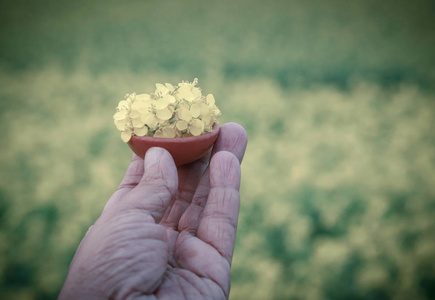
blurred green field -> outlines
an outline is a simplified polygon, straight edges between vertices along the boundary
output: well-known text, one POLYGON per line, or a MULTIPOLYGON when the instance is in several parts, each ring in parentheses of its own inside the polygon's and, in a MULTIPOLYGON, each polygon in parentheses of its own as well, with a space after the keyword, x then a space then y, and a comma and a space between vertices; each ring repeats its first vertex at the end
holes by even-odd
POLYGON ((131 151, 122 141, 112 121, 115 106, 125 93, 151 91, 156 82, 178 82, 198 77, 204 91, 213 93, 223 114, 221 122, 237 122, 245 127, 250 138, 242 169, 241 212, 232 271, 231 299, 435 299, 435 55, 435 5, 433 1, 226 1, 2 1, 0 5, 0 150, 0 299, 55 299, 65 278, 69 263, 81 239, 121 180, 131 157, 131 151))

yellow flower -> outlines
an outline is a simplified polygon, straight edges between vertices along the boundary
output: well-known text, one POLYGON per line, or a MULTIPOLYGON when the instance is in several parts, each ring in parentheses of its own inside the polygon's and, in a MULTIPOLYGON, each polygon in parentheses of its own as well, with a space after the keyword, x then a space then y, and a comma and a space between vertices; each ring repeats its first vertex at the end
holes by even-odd
POLYGON ((156 110, 156 116, 160 119, 166 121, 164 120, 168 120, 172 117, 172 113, 170 109, 166 107, 162 109, 156 110))
POLYGON ((206 98, 206 103, 210 106, 214 106, 215 104, 215 99, 213 95, 212 94, 208 94, 206 98))
POLYGON ((181 131, 183 131, 187 129, 188 127, 188 122, 184 120, 180 120, 176 122, 176 128, 181 131))
POLYGON ((115 126, 116 126, 118 130, 123 131, 130 123, 130 122, 129 118, 124 118, 126 119, 118 120, 114 120, 115 126))
POLYGON ((197 104, 192 104, 190 108, 190 112, 191 112, 193 118, 198 118, 200 116, 201 112, 201 107, 200 103, 195 103, 197 104))
POLYGON ((155 94, 161 96, 165 95, 169 93, 169 89, 165 86, 161 84, 157 83, 156 86, 155 94))
POLYGON ((125 100, 121 100, 118 105, 117 108, 117 110, 128 110, 130 106, 131 102, 125 100))
POLYGON ((174 103, 175 103, 176 100, 174 96, 167 94, 161 98, 159 98, 154 101, 154 105, 156 109, 161 109, 165 108, 174 103))
POLYGON ((178 109, 177 112, 178 118, 181 120, 185 120, 183 121, 189 122, 193 117, 191 112, 188 106, 186 105, 181 104, 178 109))
POLYGON ((172 138, 176 137, 176 133, 175 129, 170 126, 166 126, 162 128, 161 128, 155 132, 154 137, 165 138, 172 138))
POLYGON ((128 124, 130 120, 128 115, 129 113, 130 106, 130 102, 129 102, 125 100, 121 100, 117 108, 117 111, 113 117, 114 118, 114 122, 118 130, 119 130, 123 131, 128 124))
POLYGON ((128 142, 133 134, 139 136, 152 136, 156 137, 169 138, 189 136, 197 136, 212 130, 212 126, 220 115, 220 110, 216 107, 214 97, 211 93, 204 97, 200 88, 196 86, 199 80, 195 78, 193 82, 182 82, 175 86, 169 83, 161 84, 157 82, 155 92, 151 94, 127 94, 124 100, 120 101, 117 107, 117 111, 113 117, 116 126, 118 130, 122 131, 121 137, 124 142, 128 142))
POLYGON ((121 134, 121 139, 126 143, 130 140, 133 132, 130 128, 123 130, 121 134))
POLYGON ((195 96, 192 91, 192 87, 189 85, 182 85, 178 90, 176 94, 177 95, 179 99, 183 99, 189 102, 193 101, 195 98, 195 96))
POLYGON ((116 112, 114 116, 114 120, 122 120, 126 118, 127 118, 128 114, 128 111, 126 110, 123 110, 116 112))
POLYGON ((150 129, 154 130, 156 129, 158 125, 158 121, 154 114, 150 112, 151 113, 143 114, 141 115, 141 119, 150 129))
POLYGON ((189 124, 189 125, 188 129, 190 133, 194 136, 198 136, 202 134, 204 130, 204 122, 198 119, 193 119, 189 124))
POLYGON ((139 136, 143 136, 147 135, 148 131, 148 127, 144 125, 143 127, 139 128, 135 128, 133 132, 134 132, 135 135, 139 136))
POLYGON ((140 117, 138 118, 131 119, 132 125, 135 128, 140 128, 144 126, 145 125, 145 121, 144 123, 140 117))
POLYGON ((176 136, 175 129, 170 126, 167 126, 162 129, 164 137, 167 138, 174 138, 176 136))

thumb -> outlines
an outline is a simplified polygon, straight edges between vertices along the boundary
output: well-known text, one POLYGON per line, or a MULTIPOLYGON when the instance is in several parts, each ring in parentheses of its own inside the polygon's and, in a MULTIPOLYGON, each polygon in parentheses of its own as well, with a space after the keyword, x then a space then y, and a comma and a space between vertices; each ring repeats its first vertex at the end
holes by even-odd
POLYGON ((124 201, 128 208, 137 209, 149 214, 153 217, 157 224, 160 220, 172 199, 176 194, 178 186, 178 180, 177 169, 171 155, 165 149, 153 147, 149 149, 145 155, 144 164, 144 173, 138 185, 129 192, 125 197, 124 201))

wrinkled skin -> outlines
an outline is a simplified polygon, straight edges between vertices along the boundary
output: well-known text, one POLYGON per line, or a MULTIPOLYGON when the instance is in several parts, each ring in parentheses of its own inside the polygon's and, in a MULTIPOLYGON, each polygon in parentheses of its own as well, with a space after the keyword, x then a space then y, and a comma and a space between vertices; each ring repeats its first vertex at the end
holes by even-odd
POLYGON ((240 125, 230 123, 222 126, 219 137, 213 148, 213 152, 200 160, 177 169, 170 154, 161 148, 153 148, 148 151, 144 160, 134 155, 131 163, 119 188, 108 201, 100 217, 88 231, 81 243, 70 266, 68 275, 58 299, 228 299, 230 287, 230 270, 235 240, 239 207, 240 166, 247 143, 247 134, 240 125))

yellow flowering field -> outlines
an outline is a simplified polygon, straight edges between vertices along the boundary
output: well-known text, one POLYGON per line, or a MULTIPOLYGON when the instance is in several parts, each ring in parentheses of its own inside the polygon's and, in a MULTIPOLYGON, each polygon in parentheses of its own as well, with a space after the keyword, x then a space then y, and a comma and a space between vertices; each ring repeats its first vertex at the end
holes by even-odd
MULTIPOLYGON (((249 143, 242 169, 241 212, 233 269, 232 293, 233 299, 248 298, 252 299, 308 297, 315 299, 374 295, 419 299, 425 292, 424 280, 431 280, 435 246, 432 236, 435 226, 433 206, 435 171, 433 146, 435 119, 433 96, 412 85, 405 85, 389 91, 374 83, 360 82, 345 92, 327 84, 308 90, 284 91, 268 79, 228 82, 221 78, 204 78, 204 85, 215 91, 223 113, 222 122, 237 121, 248 130, 249 143), (264 97, 271 99, 264 105, 264 97)), ((125 84, 113 85, 120 74, 107 74, 97 79, 84 71, 67 75, 55 68, 32 73, 10 82, 6 93, 25 100, 27 94, 34 95, 33 100, 26 102, 26 108, 10 109, 4 114, 2 122, 7 129, 2 138, 5 142, 1 158, 1 199, 2 217, 1 246, 2 292, 10 298, 23 299, 56 294, 65 277, 69 261, 87 227, 94 222, 111 193, 116 189, 131 158, 131 150, 120 140, 111 120, 117 95, 125 89, 125 84), (69 91, 78 89, 91 97, 85 100, 69 91), (29 88, 25 93, 21 89, 23 84, 29 88), (94 94, 96 88, 103 93, 94 94)), ((147 75, 139 76, 123 74, 131 85, 152 84, 160 79, 147 75)), ((11 79, 3 73, 3 80, 11 79)))
POLYGON ((232 272, 231 299, 431 299, 435 296, 435 96, 433 3, 425 0, 403 1, 236 1, 130 1, 122 4, 110 1, 44 1, 5 1, 0 8, 0 126, 0 299, 56 299, 75 251, 86 230, 98 217, 105 203, 120 182, 133 154, 120 137, 128 122, 130 131, 122 134, 125 142, 133 133, 140 135, 175 136, 179 134, 195 135, 206 128, 218 114, 220 123, 237 122, 246 128, 250 140, 242 166, 241 207, 232 272), (172 92, 178 82, 200 78, 201 95, 191 87, 181 89, 182 98, 194 101, 177 110, 177 121, 170 123, 176 109, 172 92), (147 105, 152 99, 144 94, 157 93, 162 101, 151 115, 147 105), (126 117, 123 105, 131 105, 133 116, 126 117), (160 130, 155 126, 161 121, 168 129, 160 130))

